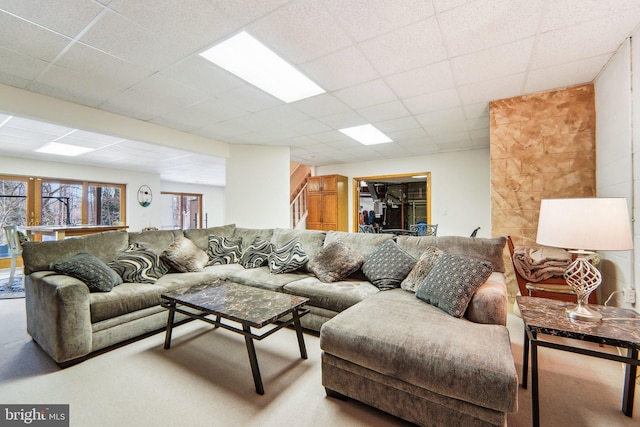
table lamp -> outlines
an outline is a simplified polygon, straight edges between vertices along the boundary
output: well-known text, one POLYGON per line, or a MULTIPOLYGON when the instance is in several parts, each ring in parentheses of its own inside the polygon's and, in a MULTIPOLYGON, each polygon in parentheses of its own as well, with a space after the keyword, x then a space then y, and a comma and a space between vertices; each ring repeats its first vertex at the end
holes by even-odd
POLYGON ((629 250, 633 248, 626 198, 570 198, 566 199, 541 199, 540 210, 536 242, 541 245, 570 249, 569 252, 576 255, 576 259, 570 264, 564 274, 564 278, 578 297, 577 307, 567 309, 567 314, 571 319, 598 322, 602 319, 601 313, 588 307, 588 297, 600 284, 602 280, 600 272, 589 260, 594 250, 629 250))

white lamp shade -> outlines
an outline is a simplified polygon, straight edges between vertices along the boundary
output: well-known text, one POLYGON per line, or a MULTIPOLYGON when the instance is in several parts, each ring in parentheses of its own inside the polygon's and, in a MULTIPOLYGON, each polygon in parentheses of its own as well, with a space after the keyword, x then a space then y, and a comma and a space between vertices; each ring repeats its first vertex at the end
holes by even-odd
POLYGON ((626 198, 572 198, 570 199, 543 199, 541 203, 536 242, 541 245, 571 249, 592 250, 631 250, 633 246, 626 198))

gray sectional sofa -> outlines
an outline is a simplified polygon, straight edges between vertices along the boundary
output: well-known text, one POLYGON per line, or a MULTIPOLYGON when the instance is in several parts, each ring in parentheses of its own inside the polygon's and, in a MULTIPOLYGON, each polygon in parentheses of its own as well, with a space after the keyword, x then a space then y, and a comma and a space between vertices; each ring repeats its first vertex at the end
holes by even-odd
POLYGON ((28 242, 23 245, 28 332, 44 351, 62 366, 76 363, 92 353, 165 328, 168 311, 160 306, 161 294, 168 290, 220 279, 310 298, 310 313, 302 318, 302 326, 321 335, 323 383, 329 395, 354 398, 421 425, 504 425, 507 413, 517 411, 517 380, 506 323, 507 298, 502 257, 505 239, 486 239, 446 236, 409 237, 386 234, 353 233, 279 229, 252 229, 226 225, 205 229, 138 232, 109 232, 56 241, 28 242), (488 262, 493 271, 474 292, 461 318, 452 316, 441 309, 418 298, 414 292, 403 289, 382 290, 366 278, 361 268, 341 280, 329 283, 320 281, 312 271, 312 261, 294 271, 273 275, 268 266, 246 268, 239 263, 206 266, 200 271, 180 272, 180 265, 162 275, 153 283, 121 283, 108 292, 92 292, 83 281, 60 272, 59 264, 80 253, 88 253, 108 264, 133 247, 141 247, 161 256, 178 241, 192 243, 199 251, 208 252, 211 235, 224 237, 248 247, 259 238, 269 241, 276 249, 297 237, 307 258, 313 260, 329 246, 344 245, 365 261, 390 240, 401 252, 418 260, 427 248, 437 248, 445 253, 462 255, 488 262))

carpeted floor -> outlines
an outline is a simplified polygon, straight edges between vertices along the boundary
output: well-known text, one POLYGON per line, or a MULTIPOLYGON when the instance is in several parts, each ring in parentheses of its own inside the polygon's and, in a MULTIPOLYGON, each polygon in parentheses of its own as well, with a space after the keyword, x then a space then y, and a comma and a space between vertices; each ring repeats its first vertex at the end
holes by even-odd
POLYGON ((24 298, 24 292, 23 275, 16 275, 13 279, 13 283, 9 286, 9 277, 4 278, 0 278, 0 299, 24 298))
MULTIPOLYGON (((195 321, 175 329, 171 350, 163 350, 164 334, 158 334, 103 354, 62 370, 43 353, 25 332, 24 300, 1 300, 0 308, 0 403, 62 403, 70 405, 71 426, 235 426, 409 426, 401 420, 354 401, 342 401, 325 397, 321 382, 320 350, 318 336, 304 335, 310 359, 301 361, 294 332, 286 329, 256 344, 266 394, 259 397, 255 392, 243 338, 223 330, 212 331, 208 325, 195 321)), ((634 418, 625 417, 620 411, 623 375, 622 364, 547 349, 540 349, 541 426, 638 427, 640 423, 640 404, 636 401, 634 418)), ((529 390, 519 389, 519 412, 508 416, 509 427, 531 426, 529 390)), ((523 328, 521 319, 510 314, 509 324, 516 367, 521 372, 523 328)))

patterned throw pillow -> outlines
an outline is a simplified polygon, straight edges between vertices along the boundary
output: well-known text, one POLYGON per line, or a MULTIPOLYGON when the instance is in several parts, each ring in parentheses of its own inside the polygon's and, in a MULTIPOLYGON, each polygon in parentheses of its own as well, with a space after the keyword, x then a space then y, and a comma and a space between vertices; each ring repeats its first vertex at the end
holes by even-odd
POLYGON ((449 314, 459 318, 463 316, 477 288, 488 279, 492 272, 492 266, 490 262, 469 257, 446 254, 441 255, 433 268, 429 273, 422 284, 417 288, 416 297, 434 306, 438 307, 449 314))
POLYGON ((208 265, 216 265, 233 264, 238 263, 242 253, 241 247, 242 243, 242 238, 225 237, 214 235, 210 235, 208 238, 208 246, 207 253, 209 257, 209 261, 208 265))
POLYGON ((323 282, 333 282, 341 280, 345 278, 360 268, 364 262, 364 257, 341 240, 338 239, 324 247, 309 263, 309 270, 314 273, 319 280, 323 282))
POLYGON ((299 238, 295 237, 281 247, 274 249, 268 256, 268 265, 271 273, 278 274, 292 272, 304 266, 309 260, 305 252, 304 252, 299 238))
POLYGON ((168 272, 168 269, 160 259, 159 256, 138 243, 134 243, 129 246, 125 252, 121 254, 114 260, 107 264, 120 275, 124 282, 135 283, 155 283, 161 277, 168 272))
POLYGON ((414 266, 416 262, 415 258, 398 246, 396 242, 392 240, 388 240, 367 257, 362 268, 364 274, 368 280, 381 290, 386 290, 398 287, 414 266))
POLYGON ((406 278, 402 281, 401 286, 402 289, 412 292, 416 292, 417 287, 422 283, 439 258, 444 252, 436 247, 432 246, 427 248, 406 278))
POLYGON ((273 251, 273 244, 267 240, 260 237, 256 237, 253 242, 243 253, 240 259, 240 264, 247 269, 261 267, 267 263, 269 254, 273 251))
POLYGON ((82 281, 87 285, 90 291, 105 292, 111 291, 113 287, 122 283, 122 279, 116 272, 95 256, 87 253, 79 253, 71 258, 54 264, 53 269, 58 273, 70 276, 82 281))
POLYGON ((181 236, 175 239, 161 254, 161 259, 172 268, 179 272, 193 272, 202 271, 209 261, 209 257, 203 250, 199 248, 188 238, 181 236))

